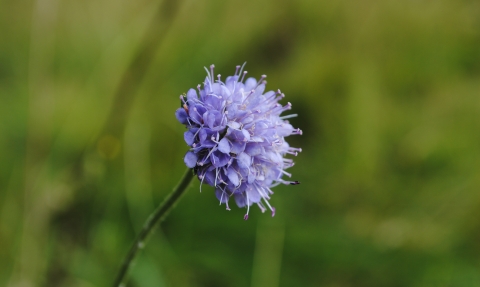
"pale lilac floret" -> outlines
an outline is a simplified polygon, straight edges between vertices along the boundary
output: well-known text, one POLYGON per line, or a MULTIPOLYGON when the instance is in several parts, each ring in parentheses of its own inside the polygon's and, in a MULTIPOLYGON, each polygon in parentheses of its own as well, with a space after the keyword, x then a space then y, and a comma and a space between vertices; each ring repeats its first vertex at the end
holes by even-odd
POLYGON ((224 203, 229 211, 228 201, 232 196, 239 207, 248 207, 244 219, 248 219, 249 207, 253 204, 257 204, 263 212, 270 208, 273 217, 276 209, 270 205, 269 200, 273 193, 271 188, 281 183, 295 185, 298 181, 289 181, 281 178, 292 175, 284 170, 294 165, 293 160, 283 157, 289 154, 296 156, 302 149, 290 147, 284 138, 290 135, 302 135, 302 130, 293 128, 286 119, 297 116, 293 115, 280 116, 281 113, 291 109, 290 102, 283 106, 277 102, 285 96, 279 91, 275 92, 271 91, 264 93, 267 76, 262 76, 258 81, 253 78, 244 79, 247 72, 243 72, 243 66, 237 66, 235 73, 222 82, 219 74, 217 80, 214 79, 214 65, 208 71, 203 88, 191 89, 186 94, 181 96, 181 107, 175 112, 177 120, 188 128, 183 137, 190 148, 184 158, 185 164, 195 172, 201 182, 215 187, 215 192, 220 204, 224 203))

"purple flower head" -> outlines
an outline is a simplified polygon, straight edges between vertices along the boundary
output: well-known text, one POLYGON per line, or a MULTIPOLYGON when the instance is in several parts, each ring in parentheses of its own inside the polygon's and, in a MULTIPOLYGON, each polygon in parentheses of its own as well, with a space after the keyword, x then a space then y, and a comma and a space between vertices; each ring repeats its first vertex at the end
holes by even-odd
POLYGON ((297 115, 280 116, 281 113, 291 109, 291 103, 284 106, 278 103, 284 96, 280 91, 275 92, 271 91, 264 93, 267 76, 262 76, 258 81, 253 78, 244 79, 246 71, 242 73, 243 67, 237 66, 234 75, 227 77, 224 83, 218 74, 218 80, 214 81, 214 66, 212 65, 207 73, 203 88, 198 84, 197 91, 192 89, 180 97, 182 107, 176 110, 176 118, 188 128, 183 137, 190 148, 183 159, 188 168, 192 168, 201 182, 215 187, 215 192, 220 204, 225 203, 227 210, 230 210, 228 202, 232 196, 239 207, 247 207, 247 213, 243 219, 248 219, 249 207, 256 203, 264 213, 268 207, 275 215, 275 208, 269 204, 270 195, 273 194, 271 188, 281 183, 295 185, 298 181, 285 181, 282 177, 292 175, 284 170, 294 165, 293 160, 283 157, 288 154, 296 155, 302 149, 290 147, 284 138, 293 134, 302 134, 302 130, 293 128, 286 119, 297 115))

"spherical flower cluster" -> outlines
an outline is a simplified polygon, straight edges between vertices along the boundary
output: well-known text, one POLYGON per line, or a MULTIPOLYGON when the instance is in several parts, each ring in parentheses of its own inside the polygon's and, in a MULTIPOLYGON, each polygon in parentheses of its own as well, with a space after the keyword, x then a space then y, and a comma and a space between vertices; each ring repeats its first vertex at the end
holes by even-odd
POLYGON ((276 92, 271 91, 264 93, 267 76, 262 76, 258 81, 250 77, 244 82, 246 71, 242 73, 243 67, 237 66, 235 73, 222 82, 219 74, 216 82, 214 78, 214 66, 212 65, 207 73, 203 88, 197 86, 198 92, 191 88, 186 95, 181 96, 181 107, 176 112, 176 118, 188 128, 183 137, 190 148, 184 158, 185 164, 194 171, 200 181, 215 187, 215 192, 220 204, 224 203, 229 211, 228 200, 233 196, 238 207, 248 207, 244 220, 248 219, 249 207, 253 204, 257 204, 263 212, 268 208, 275 214, 275 208, 270 205, 268 201, 273 193, 271 188, 281 183, 296 185, 298 181, 285 181, 282 177, 292 175, 284 170, 294 165, 293 159, 283 158, 287 154, 297 155, 302 149, 290 147, 284 138, 293 134, 302 134, 301 129, 294 129, 286 119, 297 115, 279 116, 283 112, 292 108, 290 103, 284 106, 277 102, 285 96, 280 91, 276 92))

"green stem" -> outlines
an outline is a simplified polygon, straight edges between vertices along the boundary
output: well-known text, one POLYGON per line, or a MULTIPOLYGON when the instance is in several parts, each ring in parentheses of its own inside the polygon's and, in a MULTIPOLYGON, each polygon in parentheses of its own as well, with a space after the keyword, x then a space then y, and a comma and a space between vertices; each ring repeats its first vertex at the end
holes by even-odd
POLYGON ((148 237, 161 220, 163 220, 168 213, 185 192, 194 175, 192 171, 189 168, 182 178, 178 186, 167 197, 149 217, 145 223, 143 228, 134 241, 128 253, 123 262, 113 285, 115 287, 124 286, 123 284, 126 278, 131 265, 141 249, 145 246, 148 237))

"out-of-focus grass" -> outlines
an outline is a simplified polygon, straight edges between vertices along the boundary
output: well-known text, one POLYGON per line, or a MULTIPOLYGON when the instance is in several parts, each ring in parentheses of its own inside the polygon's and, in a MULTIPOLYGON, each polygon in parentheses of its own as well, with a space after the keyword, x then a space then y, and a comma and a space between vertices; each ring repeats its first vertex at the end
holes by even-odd
POLYGON ((243 210, 224 211, 208 186, 200 195, 197 181, 151 239, 132 272, 131 286, 480 286, 480 152, 480 5, 474 1, 359 1, 241 1, 182 1, 176 7, 153 1, 2 1, 0 12, 0 271, 0 286, 108 286, 129 245, 148 214, 174 186, 184 170, 182 158, 187 148, 183 141, 183 127, 173 118, 180 94, 202 82, 205 75, 203 67, 215 63, 217 72, 225 76, 234 72, 234 66, 247 61, 249 76, 269 75, 267 89, 281 88, 299 116, 290 121, 305 132, 303 136, 289 139, 290 145, 304 148, 291 172, 301 186, 277 186, 271 203, 278 208, 275 219, 254 209, 248 221, 243 221, 243 210), (145 68, 145 77, 140 81, 122 113, 112 117, 125 118, 113 135, 103 129, 123 77, 153 23, 158 24, 160 43, 145 68))

